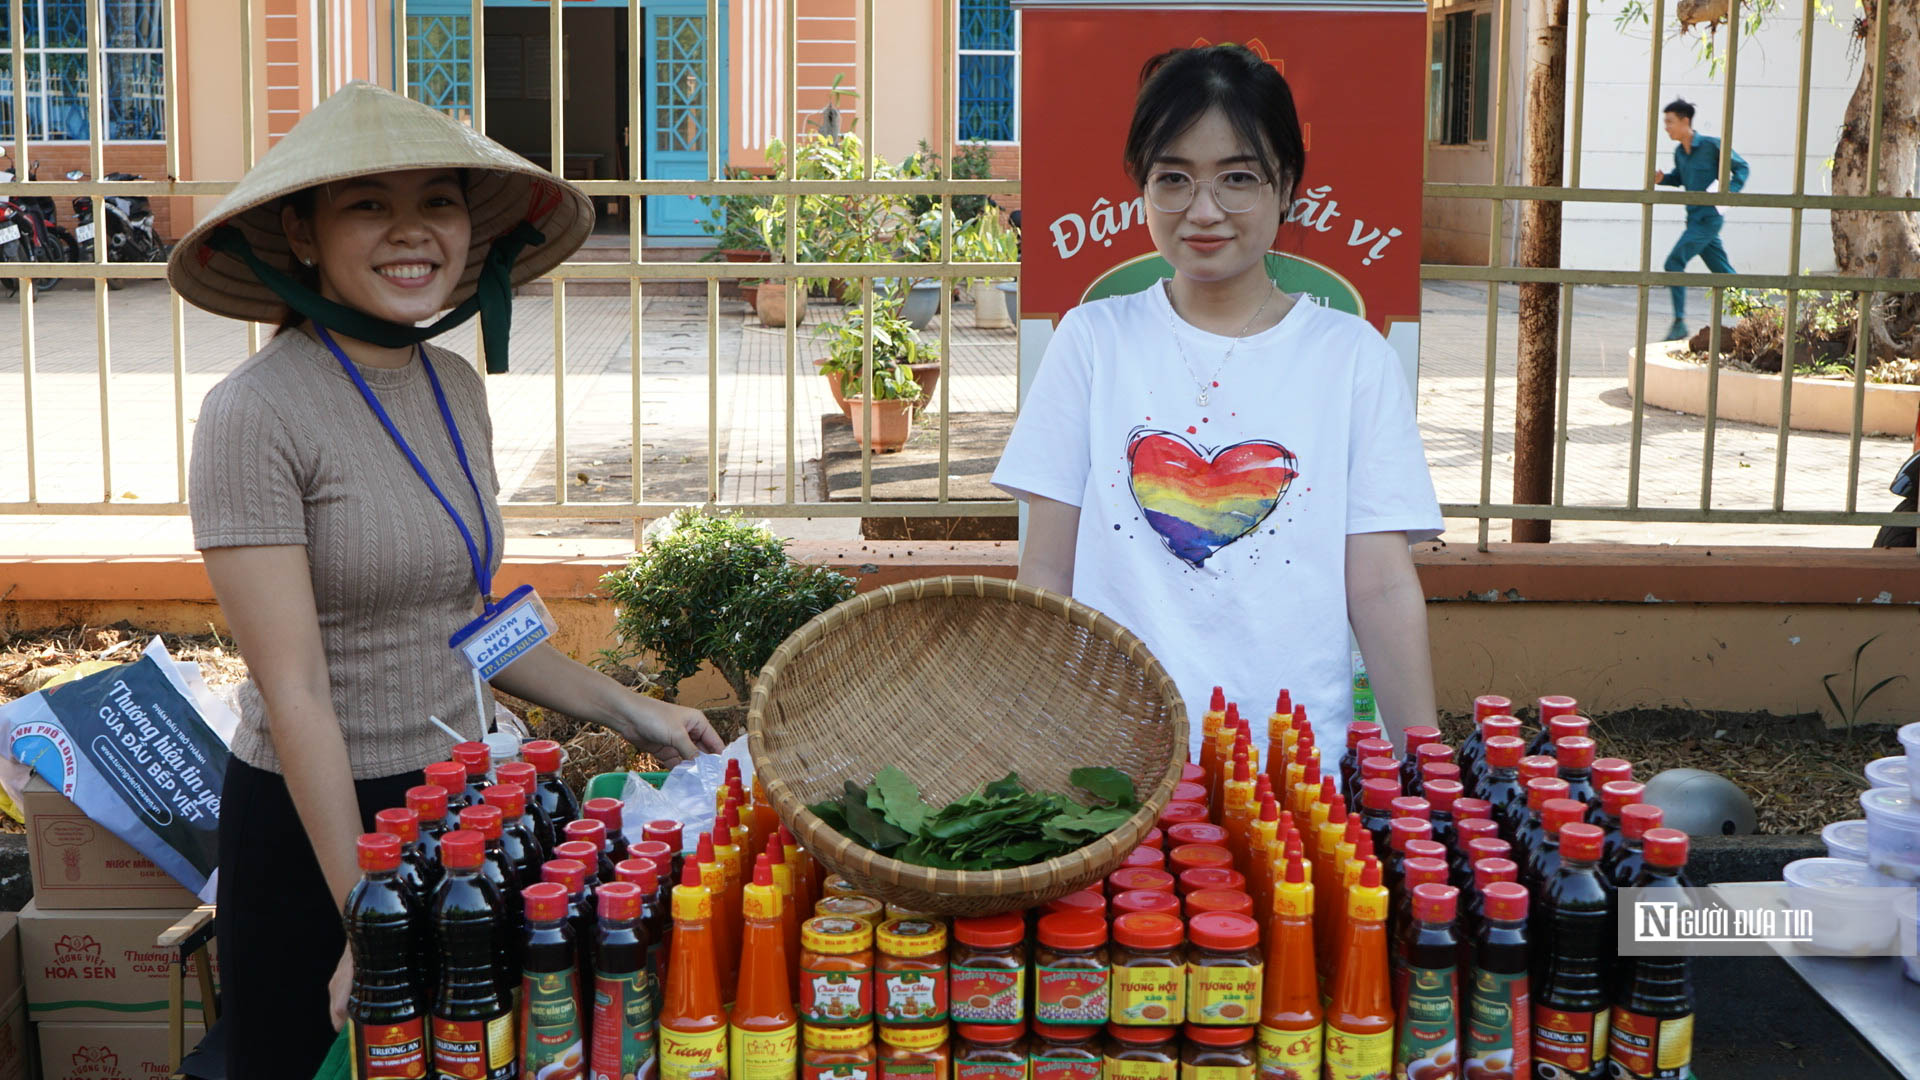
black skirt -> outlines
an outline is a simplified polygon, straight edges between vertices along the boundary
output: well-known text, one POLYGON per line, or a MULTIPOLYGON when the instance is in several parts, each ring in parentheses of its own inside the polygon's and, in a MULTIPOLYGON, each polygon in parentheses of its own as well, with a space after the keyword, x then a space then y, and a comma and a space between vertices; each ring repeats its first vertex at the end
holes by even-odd
MULTIPOLYGON (((223 1025, 226 1034, 229 1080, 305 1080, 316 1073, 337 1035, 329 1017, 328 985, 346 945, 342 921, 283 777, 230 758, 225 778, 220 829, 217 931, 223 1025)), ((376 813, 383 809, 405 806, 405 790, 424 781, 419 771, 354 783, 363 830, 374 831, 376 813)))

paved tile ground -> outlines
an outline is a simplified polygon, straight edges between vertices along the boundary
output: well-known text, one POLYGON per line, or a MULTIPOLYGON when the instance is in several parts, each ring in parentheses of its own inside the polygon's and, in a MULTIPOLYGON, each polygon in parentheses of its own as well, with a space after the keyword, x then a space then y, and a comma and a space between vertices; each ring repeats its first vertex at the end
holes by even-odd
MULTIPOLYGON (((110 294, 112 455, 110 488, 101 478, 100 383, 93 294, 70 284, 35 303, 35 464, 41 501, 170 501, 178 497, 171 308, 166 290, 144 282, 110 294)), ((719 426, 716 498, 724 502, 771 503, 787 498, 785 333, 760 327, 739 301, 721 301, 716 368, 707 367, 708 315, 704 298, 655 296, 642 309, 640 469, 648 498, 701 501, 710 496, 706 430, 710 404, 719 426)), ((564 468, 555 468, 556 409, 551 297, 518 299, 513 372, 489 381, 502 486, 517 500, 547 500, 563 485, 572 500, 625 499, 631 491, 633 378, 627 297, 574 296, 567 299, 564 468)), ((1575 296, 1566 498, 1575 502, 1624 506, 1632 412, 1625 388, 1635 325, 1636 289, 1589 288, 1575 296)), ((1442 501, 1471 502, 1478 498, 1486 294, 1480 286, 1438 282, 1426 288, 1419 402, 1427 448, 1442 501)), ((191 546, 184 520, 165 517, 66 520, 0 515, 0 553, 187 551, 191 546)), ((1012 411, 1016 384, 1013 332, 974 330, 968 308, 956 309, 949 407, 957 413, 1012 411)), ((1649 409, 1644 418, 1641 505, 1699 506, 1704 429, 1700 419, 1649 409)), ((1793 543, 1864 546, 1870 529, 1567 522, 1556 525, 1556 538, 1662 543, 1793 543)), ((1718 429, 1713 472, 1715 506, 1764 508, 1772 503, 1776 435, 1771 428, 1723 422, 1718 429)), ((796 334, 793 435, 796 498, 805 499, 807 469, 820 457, 820 415, 834 407, 811 362, 826 353, 822 336, 835 308, 815 304, 813 320, 796 334)), ((1785 504, 1792 509, 1843 509, 1849 472, 1846 437, 1796 432, 1789 438, 1785 504)), ((189 443, 199 399, 247 350, 241 327, 188 307, 181 316, 187 357, 181 387, 189 443)), ((28 498, 20 336, 0 309, 0 503, 28 498)), ((1493 499, 1510 495, 1515 291, 1503 293, 1496 366, 1493 499)), ((1905 439, 1867 439, 1860 452, 1860 507, 1890 506, 1883 484, 1908 451, 1905 439)), ((796 535, 849 536, 851 522, 783 523, 796 535)), ((470 326, 446 335, 445 345, 471 355, 475 332, 470 326)), ((1474 522, 1451 522, 1453 543, 1473 542, 1474 522)), ((1664 324, 1665 297, 1655 291, 1648 325, 1664 324)), ((600 526, 610 544, 631 540, 619 527, 600 526)), ((1491 537, 1505 538, 1506 523, 1495 522, 1491 537)), ((538 522, 515 530, 537 535, 538 522)))

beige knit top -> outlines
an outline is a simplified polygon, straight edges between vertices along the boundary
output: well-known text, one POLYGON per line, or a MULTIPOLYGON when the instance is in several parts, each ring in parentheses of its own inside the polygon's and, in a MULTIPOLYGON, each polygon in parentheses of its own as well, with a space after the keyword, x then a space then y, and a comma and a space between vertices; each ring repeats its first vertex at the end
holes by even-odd
MULTIPOLYGON (((464 730, 475 726, 471 669, 446 645, 449 637, 473 618, 479 599, 469 556, 458 531, 328 350, 304 331, 282 333, 212 388, 202 405, 194 437, 189 485, 196 548, 299 544, 306 548, 335 709, 356 780, 401 775, 448 756, 448 739, 426 720, 434 714, 464 730)), ((485 512, 494 537, 494 568, 499 567, 502 531, 485 388, 481 376, 456 354, 431 346, 426 350, 443 387, 485 505, 479 508, 449 440, 428 379, 417 357, 401 369, 360 368, 360 372, 483 550, 480 514, 485 512)), ((250 766, 281 772, 258 689, 249 681, 240 690, 241 720, 231 751, 250 766)))

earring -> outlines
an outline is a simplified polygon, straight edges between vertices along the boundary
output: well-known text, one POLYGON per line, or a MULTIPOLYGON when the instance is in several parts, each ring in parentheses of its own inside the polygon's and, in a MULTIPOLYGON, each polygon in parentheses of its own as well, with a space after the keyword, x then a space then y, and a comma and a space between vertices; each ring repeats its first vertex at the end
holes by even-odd
POLYGON ((304 257, 300 259, 302 265, 308 268, 313 268, 316 264, 315 260, 310 257, 304 257))

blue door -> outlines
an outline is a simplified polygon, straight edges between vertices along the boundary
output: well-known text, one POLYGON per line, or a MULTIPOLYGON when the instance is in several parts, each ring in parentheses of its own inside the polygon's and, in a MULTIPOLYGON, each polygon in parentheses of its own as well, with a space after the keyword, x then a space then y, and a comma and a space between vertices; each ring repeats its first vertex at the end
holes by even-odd
MULTIPOLYGON (((722 97, 716 105, 722 128, 718 135, 725 160, 728 66, 725 53, 727 4, 719 4, 721 27, 708 27, 705 0, 649 0, 645 7, 645 55, 643 64, 635 65, 634 77, 645 78, 643 129, 646 133, 644 168, 648 179, 706 179, 709 139, 715 136, 707 130, 708 65, 717 53, 720 64, 718 79, 722 97)), ((646 234, 660 236, 698 236, 703 232, 697 222, 705 206, 693 196, 649 196, 646 201, 646 234)))

